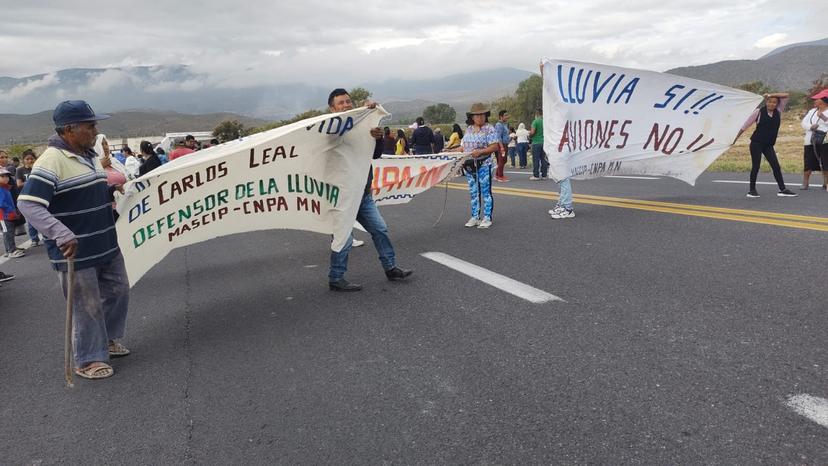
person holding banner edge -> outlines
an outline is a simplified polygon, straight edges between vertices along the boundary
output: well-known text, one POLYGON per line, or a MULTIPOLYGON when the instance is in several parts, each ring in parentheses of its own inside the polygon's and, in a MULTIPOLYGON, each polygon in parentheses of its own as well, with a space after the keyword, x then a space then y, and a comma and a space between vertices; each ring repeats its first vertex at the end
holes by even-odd
MULTIPOLYGON (((560 219, 575 218, 572 199, 573 195, 571 184, 569 177, 559 181, 559 199, 555 207, 547 212, 552 219, 560 219)), ((542 109, 539 108, 536 114, 541 121, 540 125, 541 131, 543 126, 542 117, 542 109)), ((543 155, 543 162, 546 164, 544 170, 548 169, 549 164, 545 152, 543 155)), ((543 79, 544 73, 543 61, 540 64, 540 74, 543 79)), ((534 133, 536 125, 534 121, 532 130, 534 133)), ((533 144, 533 154, 535 149, 533 144)), ((543 145, 541 142, 541 151, 543 145)), ((534 162, 534 154, 533 159, 534 162)))
POLYGON ((756 183, 761 162, 762 154, 766 158, 771 168, 779 189, 777 196, 782 197, 794 197, 798 195, 787 189, 784 182, 780 165, 774 147, 781 122, 781 113, 785 108, 789 95, 785 93, 764 94, 765 100, 765 105, 755 110, 743 125, 736 137, 737 139, 748 129, 756 123, 756 128, 750 138, 750 144, 749 148, 751 156, 752 166, 750 173, 750 185, 747 197, 752 198, 760 197, 756 189, 756 183))
POLYGON ((57 134, 49 138, 48 147, 36 162, 19 198, 19 208, 35 228, 44 235, 50 261, 57 273, 66 297, 69 293, 70 283, 75 282, 72 290, 74 313, 72 322, 75 374, 88 379, 100 379, 112 376, 115 370, 108 364, 109 358, 129 355, 130 351, 116 340, 124 337, 129 299, 129 288, 124 260, 118 245, 111 205, 114 191, 121 186, 107 186, 107 178, 94 147, 97 135, 96 121, 108 118, 107 114, 98 116, 85 101, 64 101, 56 107, 53 117, 57 134), (74 264, 74 281, 69 278, 69 261, 74 264))
POLYGON ((466 114, 469 125, 462 139, 461 146, 452 151, 457 152, 464 152, 472 157, 463 163, 463 169, 469 186, 471 206, 471 217, 464 227, 476 227, 484 230, 492 225, 493 201, 491 182, 492 176, 492 166, 491 155, 499 150, 499 141, 494 129, 488 122, 490 111, 483 103, 474 103, 466 114))
MULTIPOLYGON (((371 236, 378 253, 380 262, 389 281, 401 281, 411 275, 413 271, 400 268, 396 265, 394 248, 388 235, 387 226, 374 201, 371 191, 373 176, 373 168, 371 166, 357 214, 356 220, 360 223, 371 236)), ((362 285, 348 282, 344 277, 347 270, 348 256, 353 244, 353 235, 351 235, 340 252, 330 251, 329 289, 333 291, 346 292, 353 292, 362 290, 362 285)), ((353 103, 346 89, 338 88, 329 93, 328 104, 330 112, 341 112, 353 109, 353 103)), ((381 158, 383 147, 383 130, 377 127, 370 130, 370 134, 376 141, 373 158, 381 158)), ((368 103, 369 108, 375 107, 376 103, 368 103)))

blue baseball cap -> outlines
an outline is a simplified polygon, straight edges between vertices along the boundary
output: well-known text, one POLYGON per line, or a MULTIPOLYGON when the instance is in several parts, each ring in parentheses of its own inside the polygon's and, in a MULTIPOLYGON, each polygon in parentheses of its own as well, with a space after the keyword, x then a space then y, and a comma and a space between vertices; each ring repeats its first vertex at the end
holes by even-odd
POLYGON ((96 115, 88 103, 82 100, 71 100, 61 102, 55 109, 53 115, 53 120, 56 127, 61 127, 70 124, 82 122, 103 120, 110 118, 110 115, 96 115))

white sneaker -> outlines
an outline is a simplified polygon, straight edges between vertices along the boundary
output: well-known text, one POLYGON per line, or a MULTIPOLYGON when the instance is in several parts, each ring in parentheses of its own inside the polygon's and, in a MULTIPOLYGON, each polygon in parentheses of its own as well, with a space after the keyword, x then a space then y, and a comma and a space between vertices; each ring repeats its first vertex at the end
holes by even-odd
POLYGON ((484 219, 479 223, 480 224, 476 227, 480 229, 485 229, 490 227, 492 225, 492 221, 489 217, 484 217, 484 219))
POLYGON ((480 224, 480 220, 479 219, 475 217, 471 217, 467 223, 466 221, 465 227, 474 227, 479 225, 480 224))
POLYGON ((542 179, 540 177, 530 176, 529 179, 531 181, 537 181, 542 179))
POLYGON ((22 250, 16 249, 16 250, 8 254, 8 257, 13 258, 20 258, 25 256, 26 255, 22 250))
POLYGON ((559 219, 574 218, 575 216, 574 210, 565 208, 562 209, 562 210, 550 216, 554 219, 559 219))
POLYGON ((561 205, 557 205, 552 209, 547 212, 552 216, 553 216, 560 212, 563 208, 561 205))
POLYGON ((353 239, 352 243, 352 247, 359 247, 364 245, 365 244, 364 241, 356 239, 353 239))

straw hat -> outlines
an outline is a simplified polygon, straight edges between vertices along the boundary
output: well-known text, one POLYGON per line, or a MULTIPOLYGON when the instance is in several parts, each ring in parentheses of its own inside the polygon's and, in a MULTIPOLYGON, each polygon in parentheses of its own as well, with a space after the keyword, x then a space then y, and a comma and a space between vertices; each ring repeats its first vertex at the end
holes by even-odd
POLYGON ((479 102, 473 104, 470 109, 466 114, 469 119, 472 115, 481 114, 485 114, 486 118, 490 117, 491 113, 490 109, 484 104, 479 102))

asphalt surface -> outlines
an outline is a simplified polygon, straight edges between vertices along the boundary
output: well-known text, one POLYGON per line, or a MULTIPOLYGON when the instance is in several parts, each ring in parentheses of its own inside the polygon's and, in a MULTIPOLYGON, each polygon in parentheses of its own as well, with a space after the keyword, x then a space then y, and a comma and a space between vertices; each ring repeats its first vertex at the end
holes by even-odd
MULTIPOLYGON (((352 252, 347 279, 364 284, 363 292, 344 294, 327 291, 328 237, 307 232, 271 231, 225 237, 172 252, 132 289, 126 344, 134 354, 114 361, 115 377, 101 381, 79 381, 68 389, 62 379, 64 301, 41 246, 25 257, 0 264, 0 270, 18 276, 0 287, 0 464, 827 464, 828 430, 790 410, 784 400, 796 393, 828 398, 825 283, 827 232, 577 203, 575 219, 553 220, 545 213, 554 205, 550 200, 495 193, 494 227, 487 231, 462 228, 469 215, 466 192, 434 188, 407 205, 382 208, 401 265, 416 269, 409 282, 387 283, 370 242, 352 252), (420 256, 428 251, 443 252, 556 295, 566 302, 530 303, 420 256), (446 202, 446 214, 433 227, 446 202)), ((747 185, 716 183, 712 180, 746 180, 746 174, 704 174, 695 187, 671 179, 639 180, 611 178, 573 183, 575 193, 828 217, 828 193, 813 189, 796 198, 776 198, 774 186, 760 185, 761 199, 745 199, 747 185)), ((531 182, 517 174, 504 186, 549 192, 558 190, 552 181, 531 182)))

